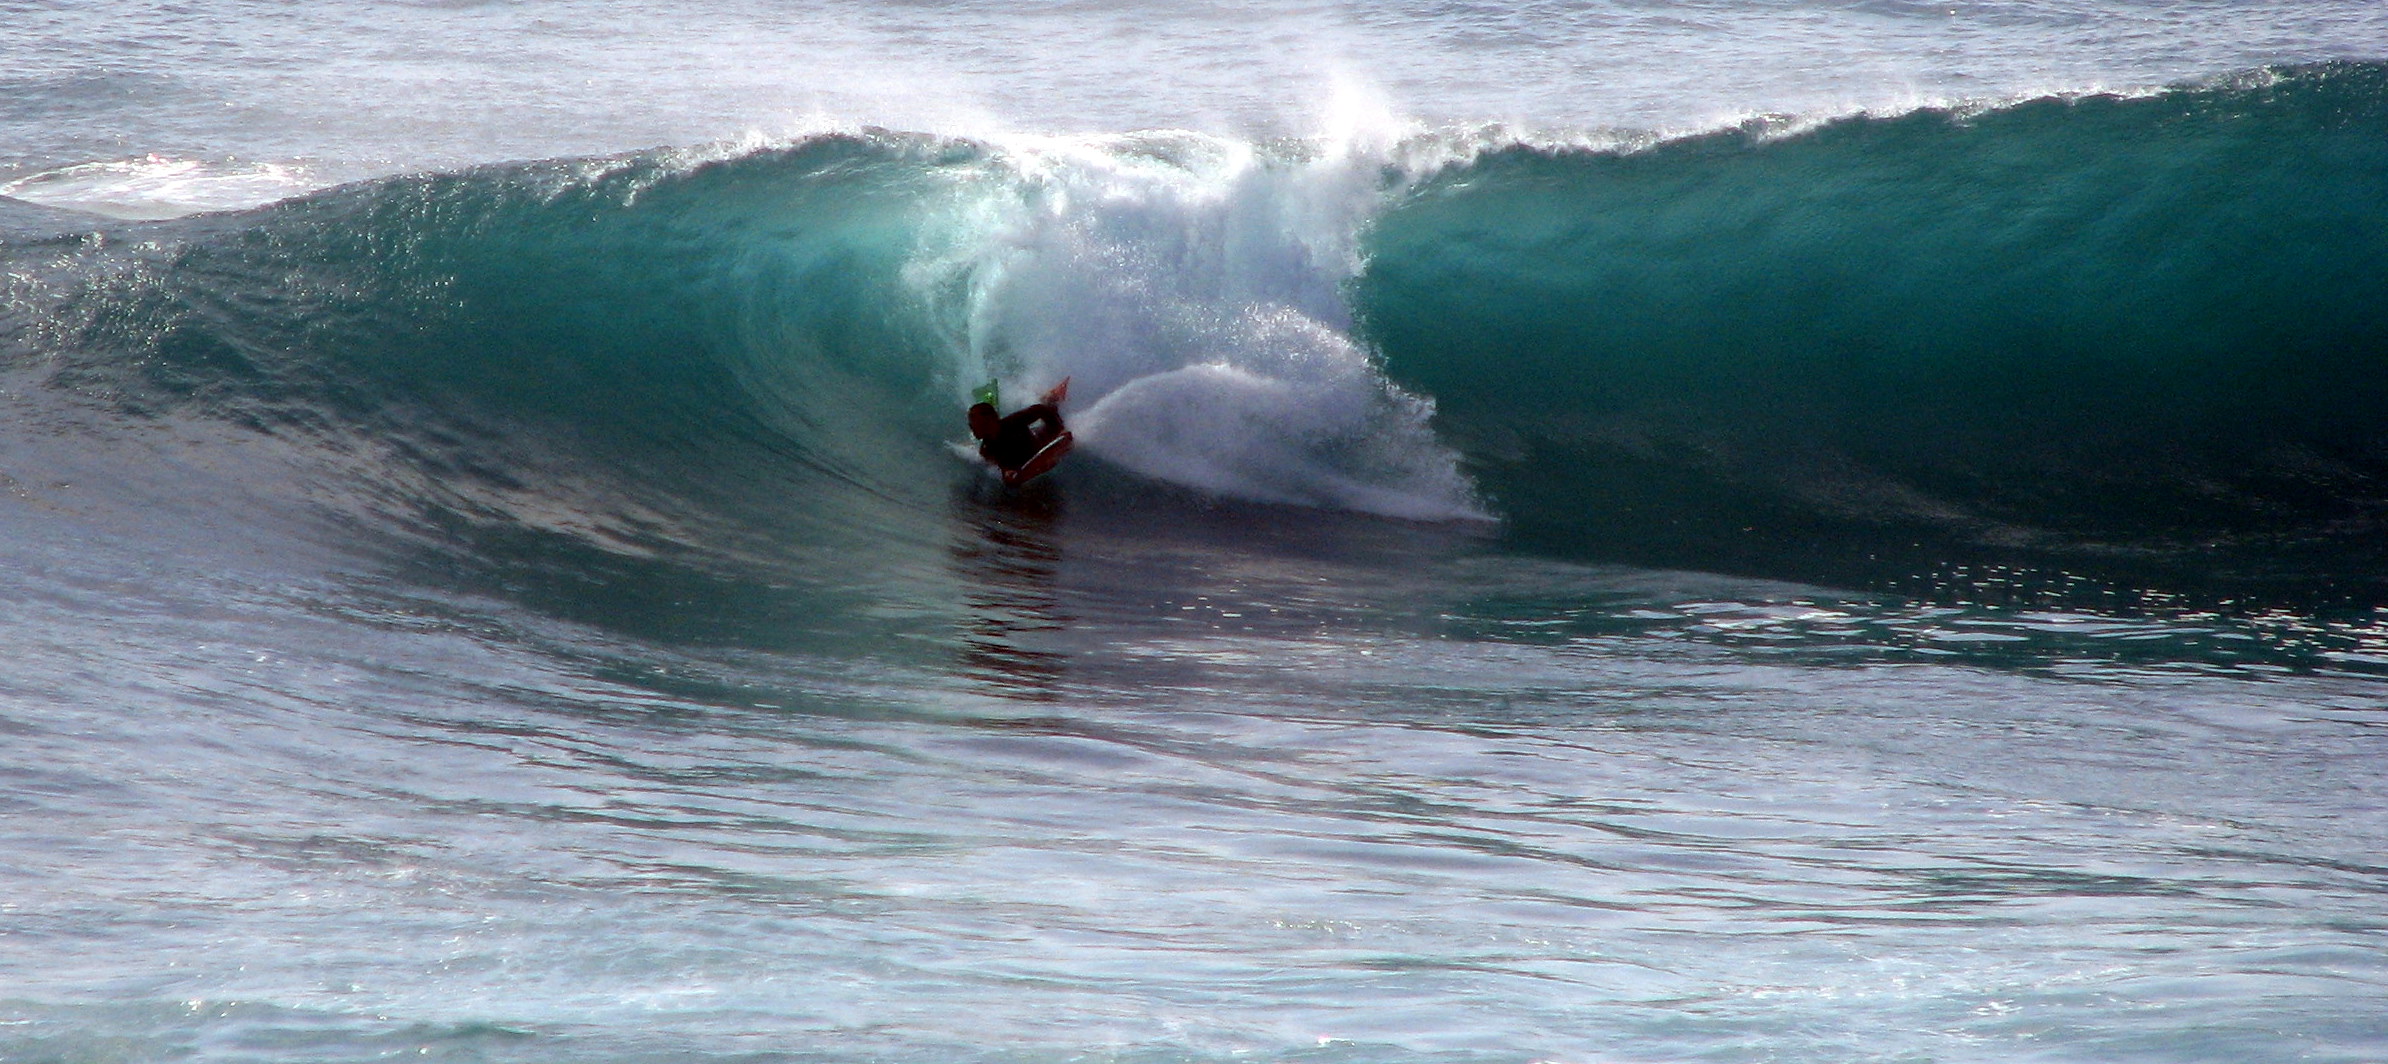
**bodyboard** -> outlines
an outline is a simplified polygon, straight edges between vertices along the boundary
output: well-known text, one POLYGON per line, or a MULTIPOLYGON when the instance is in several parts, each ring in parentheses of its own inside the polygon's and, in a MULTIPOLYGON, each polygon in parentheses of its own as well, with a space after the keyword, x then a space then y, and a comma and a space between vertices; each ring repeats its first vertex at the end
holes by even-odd
POLYGON ((1016 487, 1026 484, 1052 469, 1074 447, 1074 436, 1065 430, 1049 442, 1016 471, 1001 471, 1001 477, 1005 484, 1016 487))

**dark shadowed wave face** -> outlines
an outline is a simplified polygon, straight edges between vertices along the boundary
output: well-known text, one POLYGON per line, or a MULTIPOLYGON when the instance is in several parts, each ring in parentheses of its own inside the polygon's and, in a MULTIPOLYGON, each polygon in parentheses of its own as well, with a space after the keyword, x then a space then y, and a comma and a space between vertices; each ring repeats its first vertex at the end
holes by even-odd
POLYGON ((2377 602, 2388 501, 2388 304, 2377 298, 2388 239, 2388 72, 2379 66, 2338 65, 2144 97, 2043 100, 1983 113, 1926 111, 1781 134, 1761 127, 1618 153, 1509 149, 1423 183, 1377 225, 1357 298, 1367 334, 1384 349, 1393 378, 1437 398, 1438 420, 1520 542, 1573 554, 1862 579, 1929 564, 2035 560, 2231 586, 2250 593, 2353 582, 2377 602))

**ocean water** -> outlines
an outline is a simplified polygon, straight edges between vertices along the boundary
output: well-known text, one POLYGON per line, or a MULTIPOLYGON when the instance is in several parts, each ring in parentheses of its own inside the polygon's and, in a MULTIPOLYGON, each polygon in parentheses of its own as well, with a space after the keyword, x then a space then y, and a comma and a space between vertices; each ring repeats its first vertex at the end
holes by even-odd
POLYGON ((2388 79, 2388 8, 2375 2, 2150 0, 1142 4, 43 1, 0 5, 0 1061, 983 1062, 2375 1062, 2388 1058, 2388 79), (1079 452, 1043 482, 1006 491, 968 458, 960 407, 990 377, 1016 401, 1068 376, 1079 452))

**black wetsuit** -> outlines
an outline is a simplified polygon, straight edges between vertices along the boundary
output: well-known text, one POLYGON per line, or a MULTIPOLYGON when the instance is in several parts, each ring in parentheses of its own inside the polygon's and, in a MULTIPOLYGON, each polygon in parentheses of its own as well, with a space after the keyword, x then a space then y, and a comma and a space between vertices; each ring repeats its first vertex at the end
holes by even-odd
POLYGON ((987 461, 1005 470, 1018 470, 1065 430, 1057 409, 1050 405, 1038 403, 1001 418, 995 434, 981 443, 980 454, 987 461))

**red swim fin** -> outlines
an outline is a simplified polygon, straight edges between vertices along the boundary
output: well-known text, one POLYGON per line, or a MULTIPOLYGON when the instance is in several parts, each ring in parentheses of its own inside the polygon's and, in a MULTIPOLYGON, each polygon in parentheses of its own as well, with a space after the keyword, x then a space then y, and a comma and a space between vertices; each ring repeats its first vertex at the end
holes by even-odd
POLYGON ((1066 376, 1062 380, 1043 395, 1041 401, 1046 404, 1058 407, 1066 400, 1071 378, 1066 376))

